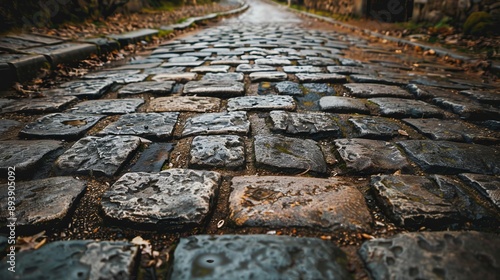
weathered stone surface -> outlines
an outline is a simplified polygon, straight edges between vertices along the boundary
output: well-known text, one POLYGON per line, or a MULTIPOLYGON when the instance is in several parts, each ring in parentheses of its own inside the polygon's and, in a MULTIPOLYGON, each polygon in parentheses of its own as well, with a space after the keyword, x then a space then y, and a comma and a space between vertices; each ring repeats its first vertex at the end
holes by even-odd
POLYGON ((397 170, 406 170, 409 166, 408 161, 394 145, 388 142, 376 140, 353 138, 355 139, 339 139, 334 141, 340 155, 345 162, 348 168, 354 171, 366 174, 385 173, 393 172, 397 170))
POLYGON ((459 175, 461 179, 477 190, 485 197, 495 204, 500 209, 500 178, 496 176, 491 176, 479 174, 464 173, 459 175))
POLYGON ((399 135, 399 130, 403 130, 401 126, 393 120, 387 118, 372 116, 353 116, 349 120, 354 126, 357 135, 356 137, 364 138, 383 139, 389 139, 395 137, 399 135))
POLYGON ((381 77, 376 76, 378 75, 370 75, 356 74, 350 75, 350 81, 356 83, 373 83, 377 84, 398 85, 405 85, 409 83, 410 81, 410 77, 408 76, 395 77, 391 77, 388 75, 382 75, 382 73, 381 72, 381 77))
POLYGON ((285 66, 283 67, 283 71, 287 73, 320 73, 323 71, 321 67, 311 66, 305 65, 307 66, 285 66))
POLYGON ((207 96, 228 97, 232 97, 237 96, 244 95, 245 91, 245 87, 243 83, 239 82, 231 81, 223 80, 225 81, 209 80, 203 80, 201 81, 190 81, 184 86, 183 93, 187 95, 202 95, 207 96))
POLYGON ((130 98, 128 99, 111 99, 93 100, 81 102, 77 104, 72 108, 68 110, 70 113, 79 114, 103 114, 107 115, 118 114, 134 113, 140 105, 144 104, 144 100, 139 98, 130 98))
POLYGON ((54 113, 52 114, 46 115, 27 125, 21 130, 20 135, 24 137, 56 138, 65 139, 72 139, 80 137, 100 120, 105 116, 101 115, 94 115, 59 113, 54 113))
POLYGON ((282 111, 271 111, 270 116, 272 124, 272 130, 289 134, 302 134, 311 136, 324 138, 325 137, 340 137, 342 133, 340 128, 335 120, 336 115, 325 113, 298 113, 282 111))
MULTIPOLYGON (((16 214, 16 225, 22 227, 30 227, 46 225, 50 223, 53 225, 64 220, 72 209, 75 203, 83 193, 86 187, 86 183, 71 177, 53 177, 45 179, 23 182, 17 182, 15 194, 16 200, 15 210, 16 214)), ((3 205, 8 205, 8 184, 0 185, 0 202, 3 205)), ((0 223, 6 225, 10 216, 8 211, 2 211, 0 214, 0 223)))
POLYGON ((148 111, 161 112, 202 112, 207 112, 218 111, 220 107, 221 101, 219 98, 211 97, 184 96, 176 96, 174 97, 166 97, 156 98, 152 100, 149 106, 148 111))
POLYGON ((493 147, 445 141, 417 140, 399 141, 398 143, 408 155, 417 165, 425 171, 430 173, 451 174, 466 172, 485 174, 500 174, 500 151, 493 147))
POLYGON ((439 118, 443 116, 443 112, 438 108, 432 105, 426 103, 422 101, 418 100, 395 98, 372 98, 367 100, 378 105, 379 106, 380 114, 384 116, 397 117, 429 118, 435 117, 439 118))
POLYGON ((64 108, 78 99, 74 96, 50 96, 52 97, 36 98, 29 98, 19 99, 2 107, 2 113, 12 112, 25 113, 38 113, 45 112, 43 113, 60 111, 64 108))
POLYGON ((435 97, 432 101, 439 106, 454 113, 458 115, 463 119, 480 120, 496 119, 500 119, 500 109, 486 104, 482 104, 475 101, 470 98, 460 95, 455 94, 452 92, 445 94, 446 95, 441 94, 435 97))
POLYGON ((497 92, 491 91, 466 90, 468 91, 462 91, 460 92, 461 94, 472 98, 480 102, 481 103, 490 104, 498 106, 500 106, 500 96, 497 92))
POLYGON ((300 82, 331 82, 336 83, 345 82, 346 80, 346 76, 335 74, 320 73, 310 74, 305 73, 301 73, 299 74, 295 74, 295 75, 300 82))
POLYGON ((252 64, 242 64, 237 66, 236 71, 237 72, 247 73, 258 72, 275 71, 276 69, 276 67, 266 65, 252 64))
POLYGON ((304 171, 310 171, 318 173, 327 173, 327 168, 326 163, 320 148, 318 144, 314 141, 309 139, 299 139, 280 136, 254 136, 254 148, 256 163, 258 165, 269 168, 287 172, 304 171))
POLYGON ((204 73, 228 73, 230 66, 226 65, 212 65, 208 66, 201 66, 191 69, 191 72, 204 73))
POLYGON ((230 235, 214 236, 203 235, 181 238, 174 254, 174 261, 171 279, 191 279, 195 278, 218 279, 332 279, 347 279, 351 277, 343 264, 347 262, 345 254, 331 243, 316 238, 299 238, 284 236, 254 235, 230 235))
POLYGON ((159 81, 157 82, 166 81, 170 81, 183 82, 195 80, 198 76, 198 74, 196 73, 160 73, 162 74, 157 74, 150 78, 154 81, 159 81))
MULTIPOLYGON (((56 279, 129 279, 135 274, 134 270, 136 258, 139 251, 137 247, 125 242, 109 241, 77 240, 69 241, 56 241, 43 246, 39 249, 26 251, 16 254, 16 272, 8 276, 22 276, 22 279, 30 280, 51 278, 56 279)), ((7 271, 8 265, 5 261, 0 266, 3 271, 7 271)), ((17 279, 17 277, 7 278, 8 279, 17 279)))
POLYGON ((233 111, 235 112, 219 113, 212 113, 204 114, 192 117, 187 120, 184 126, 182 134, 183 137, 194 135, 202 135, 225 134, 233 133, 244 134, 248 134, 250 127, 250 123, 248 120, 246 112, 240 111, 233 111))
POLYGON ((236 82, 243 82, 244 78, 244 74, 242 73, 238 73, 235 72, 231 73, 208 73, 203 76, 202 80, 207 80, 223 82, 229 82, 227 81, 236 82))
POLYGON ((366 114, 370 112, 363 101, 353 98, 349 97, 331 96, 323 96, 319 101, 319 105, 322 111, 328 111, 338 113, 357 113, 366 114))
POLYGON ((283 81, 287 79, 287 74, 283 72, 275 71, 268 71, 266 72, 254 72, 250 73, 249 77, 252 82, 265 81, 283 81))
POLYGON ((448 227, 460 220, 459 214, 457 210, 451 203, 429 191, 432 187, 432 181, 423 176, 405 175, 393 176, 395 175, 384 175, 380 176, 372 176, 371 184, 375 191, 377 200, 381 204, 383 209, 391 219, 401 226, 414 229, 418 229, 422 226, 435 229, 443 229, 448 227))
POLYGON ((206 61, 201 60, 199 61, 192 61, 174 62, 166 62, 161 65, 161 67, 197 67, 203 64, 206 61))
POLYGON ((141 142, 140 137, 130 136, 115 136, 111 135, 102 137, 89 136, 82 138, 56 160, 55 165, 57 174, 73 174, 78 173, 100 175, 112 176, 116 174, 124 164, 140 146, 141 142))
POLYGON ((410 93, 399 87, 395 86, 378 84, 362 83, 352 83, 343 85, 350 91, 350 95, 356 97, 366 98, 373 97, 390 97, 407 98, 411 98, 413 97, 410 93))
POLYGON ((32 53, 44 55, 47 59, 52 65, 54 67, 62 63, 66 63, 83 60, 87 58, 92 54, 97 53, 97 48, 94 44, 80 43, 61 43, 63 44, 51 45, 46 45, 29 49, 25 49, 24 52, 28 53, 32 53))
POLYGON ((148 138, 149 137, 157 139, 167 139, 171 137, 179 116, 179 112, 173 112, 169 113, 136 113, 123 115, 115 122, 109 125, 100 132, 99 135, 131 135, 140 136, 148 138))
POLYGON ((219 187, 221 177, 219 173, 186 169, 171 169, 156 173, 127 173, 114 183, 111 187, 103 196, 101 202, 102 209, 107 217, 124 222, 154 226, 167 226, 201 224, 211 209, 215 194, 219 187))
POLYGON ((22 123, 15 120, 5 119, 0 119, 0 134, 3 135, 7 132, 17 127, 21 127, 22 125, 22 123))
POLYGON ((160 66, 163 61, 161 59, 160 62, 140 63, 132 63, 114 68, 113 69, 112 71, 117 71, 136 70, 140 70, 156 68, 156 67, 160 66))
POLYGON ((377 280, 388 279, 485 279, 495 279, 500 268, 498 263, 500 248, 497 235, 489 233, 483 233, 470 231, 462 232, 445 231, 443 232, 424 232, 399 234, 391 238, 370 240, 364 243, 359 252, 365 264, 373 279, 377 280))
POLYGON ((108 71, 101 71, 93 73, 88 74, 82 77, 84 79, 104 79, 112 81, 116 83, 123 84, 141 82, 147 78, 148 74, 140 74, 140 70, 134 70, 124 70, 116 71, 112 70, 108 71))
POLYGON ((279 82, 274 85, 275 88, 277 93, 281 95, 299 96, 303 95, 303 91, 299 84, 294 82, 286 81, 282 81, 284 82, 279 82))
POLYGON ((141 82, 128 84, 119 89, 118 92, 119 95, 131 95, 145 93, 158 94, 162 94, 162 95, 171 93, 173 87, 176 82, 170 81, 163 81, 159 82, 151 81, 147 81, 145 82, 141 82))
POLYGON ((174 149, 175 144, 169 143, 151 143, 146 147, 137 160, 133 165, 128 171, 133 172, 160 172, 164 164, 168 162, 170 156, 170 152, 174 149))
POLYGON ((367 75, 374 74, 374 71, 366 68, 354 66, 328 66, 327 68, 328 72, 339 74, 347 75, 354 74, 365 74, 367 75))
POLYGON ((362 230, 366 231, 370 229, 371 217, 363 196, 352 182, 339 178, 324 179, 300 177, 254 176, 246 176, 242 177, 234 177, 231 184, 233 189, 229 200, 230 206, 230 218, 237 226, 266 226, 279 228, 284 227, 307 227, 329 231, 340 230, 362 230))
POLYGON ((193 139, 190 152, 190 166, 197 167, 202 167, 229 168, 234 169, 243 167, 245 163, 245 147, 243 138, 238 136, 230 135, 217 135, 215 136, 198 136, 193 139))
POLYGON ((291 96, 266 95, 264 96, 245 96, 232 98, 228 100, 227 109, 228 111, 245 110, 291 110, 295 110, 296 106, 295 102, 291 96))
POLYGON ((28 141, 13 140, 9 141, 0 141, 0 171, 3 172, 9 168, 15 166, 16 170, 16 174, 31 173, 43 160, 46 156, 62 147, 62 142, 51 140, 36 140, 28 141))
POLYGON ((111 79, 97 79, 92 81, 84 80, 71 81, 60 85, 62 89, 58 89, 49 91, 58 94, 70 96, 76 96, 80 98, 98 98, 102 96, 114 83, 111 79))
POLYGON ((472 142, 481 143, 496 142, 500 141, 500 135, 496 132, 491 131, 471 124, 466 123, 460 120, 446 120, 430 118, 431 119, 403 119, 403 121, 416 128, 419 132, 432 139, 437 140, 444 140, 462 142, 472 142))
POLYGON ((260 65, 281 66, 286 65, 290 65, 292 64, 290 60, 286 59, 256 59, 255 62, 255 64, 260 65))

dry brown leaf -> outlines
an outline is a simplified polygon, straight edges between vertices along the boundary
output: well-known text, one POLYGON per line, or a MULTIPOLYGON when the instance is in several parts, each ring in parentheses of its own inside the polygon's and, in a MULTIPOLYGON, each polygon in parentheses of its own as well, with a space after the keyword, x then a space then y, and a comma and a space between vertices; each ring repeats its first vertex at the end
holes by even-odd
POLYGON ((19 250, 20 252, 33 249, 36 250, 43 246, 46 242, 45 230, 41 232, 32 236, 20 237, 17 238, 16 247, 20 249, 19 250))

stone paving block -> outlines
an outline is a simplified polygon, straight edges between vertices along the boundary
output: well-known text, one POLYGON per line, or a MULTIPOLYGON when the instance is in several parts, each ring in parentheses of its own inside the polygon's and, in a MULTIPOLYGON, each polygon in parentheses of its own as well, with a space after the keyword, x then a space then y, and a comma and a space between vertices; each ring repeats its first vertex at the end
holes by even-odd
POLYGON ((319 106, 322 111, 326 111, 338 113, 354 113, 369 114, 369 110, 366 105, 364 101, 357 99, 349 97, 333 96, 323 96, 319 101, 319 106))
POLYGON ((52 97, 34 98, 28 98, 18 99, 2 107, 2 113, 12 112, 21 113, 45 113, 61 111, 70 104, 78 100, 75 96, 50 96, 52 97))
POLYGON ((380 97, 382 98, 371 98, 367 100, 378 105, 380 112, 381 116, 398 117, 428 118, 441 118, 443 115, 443 111, 437 107, 424 102, 424 101, 410 99, 392 98, 388 97, 386 98, 380 97))
POLYGON ((381 77, 379 77, 375 75, 371 75, 353 74, 349 76, 351 82, 356 83, 369 83, 376 84, 397 85, 407 85, 410 81, 409 76, 403 77, 391 77, 388 75, 384 75, 380 73, 381 77))
POLYGON ((149 29, 145 28, 147 29, 139 29, 132 31, 119 34, 114 34, 107 36, 110 38, 117 40, 123 46, 125 46, 129 44, 133 44, 154 36, 157 36, 159 32, 157 29, 149 29))
POLYGON ((162 63, 164 61, 160 60, 160 62, 140 63, 132 63, 124 65, 110 69, 110 71, 119 71, 134 70, 138 70, 151 69, 159 67, 162 63))
POLYGON ((364 138, 383 139, 390 139, 395 137, 399 135, 399 131, 404 129, 397 123, 392 119, 374 116, 354 116, 349 118, 349 122, 353 124, 355 130, 357 135, 356 137, 364 138))
POLYGON ((80 98, 91 98, 93 99, 101 97, 114 83, 112 80, 104 79, 97 79, 92 81, 86 80, 79 80, 67 82, 60 85, 58 89, 48 91, 59 95, 63 95, 76 96, 80 98))
POLYGON ((22 34, 11 34, 6 37, 24 40, 38 43, 42 44, 51 45, 62 43, 63 43, 64 40, 59 38, 54 37, 44 36, 32 34, 20 33, 22 34))
POLYGON ((241 64, 248 64, 250 61, 246 59, 230 58, 220 58, 220 61, 218 57, 217 60, 212 61, 211 60, 210 65, 226 65, 237 66, 241 64))
POLYGON ((230 66, 224 65, 212 65, 208 66, 201 66, 191 69, 191 72, 204 73, 228 73, 230 66))
POLYGON ((42 43, 25 40, 21 38, 0 37, 0 48, 2 49, 6 49, 12 52, 14 51, 18 51, 20 49, 25 49, 40 46, 42 45, 42 43))
POLYGON ((287 73, 320 73, 324 70, 320 67, 306 65, 302 66, 285 66, 283 67, 283 71, 287 73))
POLYGON ((271 111, 270 115, 273 131, 282 132, 288 134, 298 134, 307 135, 318 138, 341 137, 342 133, 340 128, 335 120, 337 116, 326 113, 298 113, 282 111, 271 111))
POLYGON ((207 80, 223 82, 231 81, 234 82, 243 82, 244 78, 244 74, 242 73, 238 73, 235 72, 231 73, 209 73, 205 74, 202 78, 202 80, 207 80))
POLYGON ((420 140, 409 140, 397 142, 405 151, 409 157, 413 161, 426 172, 430 173, 447 174, 455 174, 465 172, 484 174, 500 174, 500 152, 497 148, 475 144, 469 144, 444 141, 420 140))
POLYGON ((484 279, 492 280, 497 277, 500 267, 498 263, 500 248, 497 235, 490 233, 483 233, 471 231, 464 232, 444 231, 437 232, 402 233, 389 238, 374 239, 364 243, 359 251, 359 253, 371 276, 374 280, 391 279, 484 279))
MULTIPOLYGON (((69 177, 51 177, 51 178, 22 182, 17 182, 15 191, 16 203, 15 207, 16 217, 16 226, 23 228, 30 227, 42 226, 50 224, 54 226, 66 219, 77 200, 82 196, 86 186, 86 182, 69 177)), ((8 205, 8 184, 0 185, 0 202, 3 205, 8 205)), ((0 221, 4 226, 8 224, 10 215, 8 211, 3 211, 0 214, 0 221)))
POLYGON ((15 128, 21 127, 22 125, 22 123, 15 120, 5 119, 0 119, 0 135, 4 135, 9 131, 15 128))
POLYGON ((301 96, 304 94, 300 84, 294 82, 288 81, 282 81, 284 82, 279 82, 274 85, 275 88, 277 93, 281 95, 301 96))
POLYGON ((246 96, 231 98, 228 100, 227 107, 227 111, 246 110, 288 110, 292 111, 296 109, 296 104, 291 96, 265 95, 263 96, 246 96))
POLYGON ((199 61, 192 61, 174 62, 166 62, 161 65, 161 67, 196 67, 200 66, 206 62, 202 60, 199 61))
POLYGON ((500 178, 497 176, 493 176, 478 174, 467 173, 463 173, 458 176, 468 184, 473 187, 477 190, 485 197, 495 204, 500 209, 500 178))
POLYGON ((118 51, 120 48, 120 44, 116 41, 111 39, 105 38, 84 38, 77 41, 80 42, 93 44, 97 47, 98 53, 102 55, 105 54, 110 53, 113 51, 118 51))
POLYGON ((70 114, 66 113, 54 113, 52 114, 46 115, 38 119, 34 122, 26 125, 20 132, 20 136, 25 137, 51 138, 68 139, 74 139, 82 136, 100 120, 105 116, 101 115, 70 114))
POLYGON ((477 120, 500 119, 500 109, 496 107, 490 105, 482 104, 478 103, 471 99, 467 97, 451 93, 446 96, 439 96, 432 99, 433 103, 460 116, 463 119, 477 120))
POLYGON ((81 139, 59 157, 55 163, 56 173, 63 175, 66 174, 89 174, 111 176, 115 175, 132 155, 137 151, 141 143, 141 138, 133 136, 117 136, 111 135, 102 137, 88 136, 81 139))
POLYGON ((366 68, 361 67, 349 66, 328 66, 327 68, 328 72, 333 73, 345 75, 356 74, 361 74, 370 75, 375 73, 374 71, 366 68))
POLYGON ((209 279, 336 279, 344 280, 351 277, 344 265, 347 261, 345 253, 331 243, 316 238, 299 238, 284 236, 254 235, 225 235, 219 236, 199 235, 186 238, 182 238, 174 253, 174 261, 171 279, 192 279, 196 278, 209 279))
POLYGON ((310 83, 319 82, 326 82, 339 83, 344 82, 346 81, 346 77, 342 75, 335 74, 319 73, 312 74, 302 73, 301 73, 294 74, 300 82, 312 82, 310 83))
POLYGON ((175 145, 170 143, 152 143, 143 150, 140 156, 134 164, 130 169, 130 172, 160 172, 164 164, 168 162, 170 155, 170 153, 173 149, 175 145))
POLYGON ((259 72, 276 71, 276 67, 266 65, 252 64, 241 64, 236 67, 236 72, 249 73, 255 72, 259 72))
POLYGON ((3 108, 4 108, 13 104, 16 100, 14 99, 10 99, 0 98, 0 112, 4 113, 3 112, 3 108))
POLYGON ((170 94, 176 82, 170 81, 147 81, 145 82, 141 82, 128 84, 124 86, 118 90, 118 94, 121 96, 127 95, 131 95, 145 93, 164 95, 170 94))
POLYGON ((184 87, 183 93, 187 95, 200 95, 205 96, 228 97, 232 97, 237 96, 244 95, 245 91, 245 85, 240 82, 231 81, 227 80, 222 81, 212 80, 203 80, 201 81, 191 81, 187 83, 184 87))
POLYGON ((276 170, 287 172, 306 171, 310 171, 318 173, 327 173, 327 168, 325 160, 319 145, 315 141, 308 139, 301 139, 279 136, 254 136, 254 148, 256 165, 276 170))
POLYGON ((170 62, 183 62, 194 61, 198 61, 199 59, 198 57, 194 56, 175 56, 177 57, 173 57, 167 60, 170 62))
POLYGON ((434 140, 442 140, 462 142, 489 143, 495 143, 500 141, 500 134, 462 121, 460 120, 446 120, 430 118, 431 119, 403 119, 403 121, 414 127, 417 131, 434 140))
POLYGON ((345 162, 348 169, 365 174, 388 173, 409 168, 409 164, 407 160, 397 148, 396 146, 389 142, 376 140, 353 138, 355 139, 339 139, 334 141, 338 151, 341 157, 345 162))
MULTIPOLYGON (((24 279, 29 280, 53 278, 51 279, 127 279, 132 278, 135 273, 135 262, 139 251, 137 247, 131 244, 119 241, 70 240, 72 241, 57 241, 49 243, 36 250, 23 251, 16 254, 16 272, 8 276, 20 276, 24 279)), ((8 265, 5 261, 0 266, 3 271, 7 271, 8 265)), ((17 277, 13 277, 5 279, 18 279, 17 277)))
POLYGON ((212 113, 204 114, 192 117, 187 120, 184 126, 182 134, 183 137, 194 135, 202 135, 225 134, 235 133, 238 134, 248 134, 250 130, 250 123, 247 117, 247 113, 242 111, 232 111, 234 112, 212 113))
POLYGON ((104 193, 101 202, 102 209, 107 217, 120 221, 147 226, 164 227, 180 225, 200 225, 205 219, 212 207, 221 179, 221 175, 215 172, 184 169, 170 169, 157 173, 127 173, 114 183, 109 190, 104 193))
POLYGON ((70 113, 79 114, 103 114, 107 115, 120 114, 134 113, 140 105, 144 104, 144 100, 139 98, 131 98, 127 99, 110 99, 94 100, 81 102, 77 104, 72 108, 68 110, 70 113))
POLYGON ((340 230, 369 231, 372 219, 364 198, 353 183, 341 178, 322 179, 316 178, 269 176, 245 176, 243 177, 233 177, 231 186, 233 190, 229 198, 230 218, 237 226, 262 226, 279 228, 286 227, 306 227, 330 231, 340 230))
POLYGON ((97 134, 100 135, 133 135, 148 138, 159 139, 164 140, 172 137, 173 131, 179 116, 179 112, 168 112, 166 113, 135 113, 123 115, 115 122, 109 125, 97 134))
POLYGON ((106 70, 88 74, 82 77, 84 79, 88 79, 92 80, 99 79, 104 79, 112 81, 119 84, 123 84, 141 82, 145 80, 149 75, 139 73, 142 71, 135 69, 131 69, 127 70, 122 70, 118 71, 112 70, 108 71, 106 70))
POLYGON ((8 141, 0 141, 0 172, 6 172, 8 168, 15 166, 16 174, 23 175, 31 174, 43 161, 47 156, 59 149, 62 148, 62 143, 54 140, 32 140, 28 141, 18 140, 12 140, 8 141))
POLYGON ((166 81, 172 81, 181 82, 192 81, 197 79, 198 75, 197 73, 160 73, 162 74, 157 74, 152 77, 151 80, 159 82, 166 81))
POLYGON ((480 103, 489 104, 497 106, 500 106, 500 97, 497 92, 491 91, 468 90, 467 90, 465 91, 461 91, 460 94, 467 96, 471 98, 480 102, 480 103))
POLYGON ((254 64, 261 65, 280 66, 287 65, 291 65, 292 63, 290 60, 286 59, 256 59, 254 64))
POLYGON ((287 79, 287 74, 283 72, 275 71, 267 71, 265 72, 253 72, 249 74, 250 79, 252 82, 265 81, 283 81, 287 79))
POLYGON ((222 102, 219 98, 211 97, 184 96, 173 96, 171 97, 162 97, 151 100, 148 110, 150 112, 205 112, 209 112, 218 111, 222 102))
POLYGON ((218 135, 214 136, 198 136, 193 139, 190 152, 190 166, 206 168, 226 168, 235 169, 243 167, 245 164, 245 147, 243 138, 238 136, 230 135, 218 135))
POLYGON ((376 198, 381 207, 394 222, 398 225, 412 229, 417 229, 423 226, 434 229, 444 229, 460 221, 459 212, 452 204, 441 197, 428 190, 433 188, 432 181, 423 176, 405 175, 393 176, 395 175, 378 175, 371 178, 371 184, 376 194, 376 198))
POLYGON ((7 76, 3 75, 2 78, 5 81, 16 81, 25 82, 30 80, 34 78, 38 75, 41 68, 46 67, 47 59, 42 55, 36 55, 14 54, 2 54, 0 57, 0 63, 4 65, 7 70, 7 76))
POLYGON ((97 54, 97 48, 94 44, 78 43, 64 43, 62 44, 52 45, 36 47, 28 49, 23 50, 24 52, 44 55, 48 59, 50 63, 54 66, 58 65, 62 63, 67 63, 75 61, 80 61, 88 58, 92 54, 97 54))
POLYGON ((349 95, 355 97, 365 98, 380 97, 388 97, 409 98, 413 98, 412 94, 401 88, 397 86, 377 84, 363 83, 351 83, 343 85, 350 91, 349 95))

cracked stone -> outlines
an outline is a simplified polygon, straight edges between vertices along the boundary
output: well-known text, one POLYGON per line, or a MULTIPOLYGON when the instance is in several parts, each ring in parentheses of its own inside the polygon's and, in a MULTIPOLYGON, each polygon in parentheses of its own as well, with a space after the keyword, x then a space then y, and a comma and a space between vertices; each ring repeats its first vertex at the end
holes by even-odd
POLYGON ((183 137, 194 135, 204 135, 223 134, 236 133, 245 135, 249 133, 250 127, 250 123, 248 120, 246 112, 240 111, 233 111, 235 112, 219 113, 212 113, 204 114, 192 117, 187 120, 184 126, 182 134, 183 137))
POLYGON ((224 81, 210 80, 203 80, 201 81, 190 81, 184 86, 183 93, 187 95, 200 95, 207 96, 228 97, 232 97, 237 96, 244 95, 245 91, 245 87, 243 83, 225 80, 224 81))
POLYGON ((147 82, 132 83, 124 86, 117 91, 120 96, 146 93, 157 94, 165 95, 171 93, 175 82, 171 81, 163 81, 159 82, 151 81, 145 81, 147 82))
POLYGON ((363 101, 361 100, 349 97, 331 96, 323 96, 319 101, 319 105, 322 111, 326 111, 338 113, 356 113, 367 114, 370 112, 363 101))
POLYGON ((101 202, 102 209, 107 217, 123 222, 127 222, 146 226, 165 227, 181 225, 200 225, 205 219, 213 206, 213 202, 221 180, 221 174, 214 172, 175 168, 156 173, 127 173, 114 183, 109 190, 104 193, 101 202))
POLYGON ((148 138, 151 137, 157 139, 167 139, 171 137, 179 116, 179 112, 171 112, 169 113, 134 113, 121 116, 117 121, 109 125, 97 134, 100 135, 134 135, 148 138))
POLYGON ((9 167, 15 166, 16 174, 31 174, 42 163, 44 158, 62 147, 62 142, 51 140, 32 140, 28 141, 16 140, 11 140, 7 141, 0 141, 0 171, 5 173, 9 167))
POLYGON ((228 111, 245 110, 288 110, 292 111, 296 109, 296 104, 294 100, 291 96, 267 95, 262 96, 246 96, 231 98, 228 100, 227 109, 228 111))
POLYGON ((141 143, 141 138, 133 136, 118 136, 111 135, 102 137, 88 136, 81 139, 77 142, 57 159, 55 163, 56 173, 63 175, 68 174, 90 174, 112 176, 116 174, 130 157, 137 151, 141 143))
POLYGON ((298 238, 286 236, 254 235, 223 235, 219 236, 199 235, 186 238, 182 238, 174 253, 174 261, 171 279, 189 279, 202 277, 214 279, 337 279, 345 280, 351 277, 344 265, 347 261, 346 254, 330 242, 314 238, 298 238))
POLYGON ((287 74, 283 72, 275 71, 268 71, 266 72, 254 72, 250 73, 249 77, 252 82, 265 81, 283 81, 287 79, 287 74))
POLYGON ((397 117, 429 118, 440 118, 443 116, 443 112, 437 107, 426 103, 424 101, 408 99, 394 98, 372 98, 367 101, 377 104, 379 106, 380 114, 384 116, 397 117))
POLYGON ((350 181, 340 178, 321 179, 317 178, 265 176, 246 176, 242 177, 233 177, 231 186, 232 190, 229 200, 230 218, 237 226, 261 226, 278 228, 287 227, 306 227, 328 231, 342 230, 363 231, 370 230, 371 216, 363 196, 350 181))
POLYGON ((171 97, 162 97, 153 99, 150 103, 148 110, 150 112, 207 112, 218 111, 220 107, 221 101, 219 98, 211 97, 184 96, 173 96, 171 97))
POLYGON ((477 190, 485 197, 495 204, 500 209, 500 178, 493 176, 484 175, 480 174, 464 173, 459 175, 461 179, 471 186, 472 186, 477 190))
POLYGON ((235 169, 243 167, 245 163, 245 147, 243 138, 238 136, 230 135, 217 135, 215 136, 198 136, 193 139, 190 152, 190 166, 196 167, 221 168, 228 168, 235 169))
POLYGON ((393 172, 399 170, 404 170, 410 167, 407 160, 393 144, 384 141, 365 139, 355 139, 339 139, 334 141, 340 155, 345 162, 348 168, 358 172, 366 174, 385 173, 393 172))
POLYGON ((348 119, 353 125, 358 137, 364 138, 383 139, 388 139, 393 138, 399 135, 398 131, 403 129, 399 124, 394 121, 390 119, 381 117, 373 116, 354 116, 348 119))
POLYGON ((310 171, 318 173, 326 173, 327 169, 326 162, 319 146, 315 141, 308 139, 299 139, 280 136, 255 136, 254 147, 256 162, 257 165, 286 172, 305 171, 310 171))
POLYGON ((404 233, 388 238, 373 239, 364 243, 358 252, 374 280, 391 279, 434 279, 438 278, 449 279, 495 279, 500 268, 498 263, 500 248, 497 235, 490 233, 486 233, 470 231, 462 232, 445 231, 441 232, 424 232, 404 233))
POLYGON ((2 113, 14 112, 21 113, 44 113, 61 111, 70 104, 78 100, 75 96, 50 96, 52 97, 36 98, 25 98, 16 100, 13 102, 8 104, 1 109, 2 113))
POLYGON ((405 175, 382 175, 380 176, 372 176, 371 180, 371 184, 375 191, 376 197, 382 208, 392 220, 396 222, 398 225, 413 229, 417 229, 423 226, 434 229, 441 229, 446 228, 460 221, 459 212, 452 204, 441 197, 428 190, 433 188, 432 181, 423 176, 405 175))
POLYGON ((297 113, 282 111, 271 111, 270 116, 272 124, 272 130, 289 134, 301 134, 324 138, 334 137, 336 138, 340 137, 342 133, 340 128, 335 120, 336 116, 332 114, 324 113, 297 113))
POLYGON ((95 100, 85 101, 77 104, 69 110, 70 113, 79 114, 103 114, 108 115, 119 114, 134 113, 140 105, 141 106, 144 102, 144 100, 139 98, 131 98, 129 99, 109 99, 95 100))
POLYGON ((69 113, 54 113, 52 114, 46 115, 27 125, 20 131, 20 135, 24 137, 56 138, 63 139, 74 139, 82 136, 100 120, 105 117, 102 115, 68 114, 69 113))
POLYGON ((343 85, 350 91, 349 95, 355 97, 365 98, 376 97, 388 97, 409 98, 413 98, 413 95, 401 88, 397 86, 377 84, 363 83, 351 83, 343 85))
MULTIPOLYGON (((119 241, 70 240, 72 241, 57 241, 49 243, 36 250, 24 251, 16 254, 16 274, 23 276, 23 279, 43 279, 48 277, 56 279, 126 279, 133 278, 135 263, 139 249, 135 246, 131 244, 119 241)), ((5 262, 0 265, 2 270, 6 271, 9 265, 5 262)))
POLYGON ((415 163, 426 172, 432 173, 449 174, 455 174, 465 172, 484 174, 500 174, 500 152, 497 148, 475 144, 469 144, 445 141, 418 140, 399 141, 398 143, 415 163))
POLYGON ((338 83, 345 82, 346 80, 346 76, 337 74, 319 73, 312 74, 302 73, 297 73, 299 74, 295 74, 295 75, 300 82, 312 82, 310 83, 319 82, 327 82, 338 83))
MULTIPOLYGON (((86 182, 69 177, 53 177, 45 179, 23 182, 17 182, 16 187, 16 225, 22 227, 33 227, 46 225, 48 224, 57 225, 67 218, 76 201, 82 196, 86 186, 86 182)), ((8 184, 0 186, 1 193, 0 198, 1 205, 8 205, 8 184)), ((9 216, 7 211, 3 211, 0 215, 0 222, 6 226, 9 216)))

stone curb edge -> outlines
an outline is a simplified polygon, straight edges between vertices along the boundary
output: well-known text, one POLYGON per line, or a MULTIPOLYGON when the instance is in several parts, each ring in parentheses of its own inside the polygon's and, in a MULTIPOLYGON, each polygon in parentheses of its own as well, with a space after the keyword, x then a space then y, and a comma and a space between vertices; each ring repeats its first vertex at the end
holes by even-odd
POLYGON ((158 29, 140 29, 120 34, 113 34, 103 38, 90 38, 74 41, 68 40, 58 44, 49 44, 34 48, 17 50, 10 50, 13 54, 7 54, 7 59, 0 59, 0 75, 5 78, 0 80, 0 88, 7 88, 15 82, 24 82, 35 78, 39 70, 42 68, 54 67, 61 63, 69 63, 84 59, 93 54, 103 54, 120 49, 129 44, 133 44, 147 39, 157 35, 162 31, 172 31, 185 30, 194 24, 209 20, 216 19, 220 17, 234 15, 245 11, 249 6, 244 0, 240 0, 240 7, 229 11, 209 14, 204 16, 188 18, 184 23, 162 26, 158 29))
MULTIPOLYGON (((366 29, 361 28, 350 24, 344 23, 328 17, 321 16, 307 12, 294 9, 283 4, 284 7, 293 12, 302 14, 306 16, 314 18, 337 25, 353 31, 360 31, 365 34, 397 43, 405 44, 410 46, 419 47, 424 50, 434 50, 437 55, 443 57, 447 56, 455 59, 470 62, 474 62, 478 59, 468 56, 459 54, 454 52, 447 49, 429 45, 391 36, 389 36, 373 31, 366 29)), ((498 75, 500 74, 500 63, 492 62, 490 71, 498 75)), ((269 1, 277 4, 279 4, 273 1, 269 1)))

